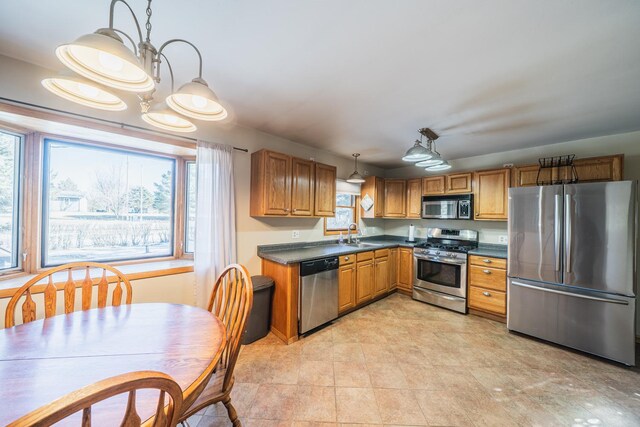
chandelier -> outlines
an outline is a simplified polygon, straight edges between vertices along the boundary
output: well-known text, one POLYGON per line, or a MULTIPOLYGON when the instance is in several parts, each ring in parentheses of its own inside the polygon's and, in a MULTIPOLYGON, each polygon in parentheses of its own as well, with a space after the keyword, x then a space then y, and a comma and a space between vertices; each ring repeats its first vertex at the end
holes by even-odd
POLYGON ((435 140, 439 138, 439 136, 429 128, 422 128, 418 131, 420 134, 420 140, 416 140, 414 144, 405 154, 402 158, 403 161, 412 162, 418 167, 425 168, 425 170, 430 172, 446 170, 451 168, 451 165, 445 160, 441 156, 437 150, 435 140), (427 147, 424 146, 422 141, 423 137, 427 138, 427 147))
POLYGON ((55 52, 57 57, 70 71, 42 81, 42 85, 51 92, 67 100, 89 107, 111 111, 121 111, 128 107, 116 91, 132 92, 138 95, 143 120, 153 126, 175 132, 194 132, 198 127, 190 120, 218 121, 227 117, 227 112, 202 76, 202 56, 195 44, 183 39, 172 39, 165 42, 157 50, 151 42, 151 0, 147 0, 145 31, 145 38, 138 20, 130 5, 124 0, 111 0, 108 27, 82 36, 70 43, 59 46, 55 52), (199 58, 198 76, 174 90, 174 77, 171 65, 163 50, 172 43, 181 43, 192 47, 199 58), (114 10, 117 3, 123 3, 132 15, 137 31, 136 39, 114 27, 114 10), (169 73, 172 91, 164 100, 156 101, 153 97, 157 85, 161 80, 161 65, 164 61, 169 73), (129 42, 132 47, 127 47, 121 35, 129 42))

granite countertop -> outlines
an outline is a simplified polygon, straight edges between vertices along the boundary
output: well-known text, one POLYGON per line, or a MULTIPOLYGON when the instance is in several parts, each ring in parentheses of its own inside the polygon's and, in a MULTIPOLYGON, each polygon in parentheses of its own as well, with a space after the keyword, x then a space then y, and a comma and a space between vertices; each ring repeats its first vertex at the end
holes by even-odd
POLYGON ((480 243, 478 248, 468 252, 469 255, 475 255, 506 259, 507 259, 507 245, 490 244, 486 244, 480 243))
POLYGON ((281 264, 291 264, 326 257, 337 256, 388 248, 401 247, 412 247, 417 243, 424 241, 424 239, 416 239, 415 243, 406 242, 406 237, 400 236, 388 236, 377 236, 360 238, 360 242, 368 245, 361 247, 353 245, 344 244, 339 244, 337 240, 289 244, 267 245, 259 245, 257 251, 259 257, 265 259, 281 264))

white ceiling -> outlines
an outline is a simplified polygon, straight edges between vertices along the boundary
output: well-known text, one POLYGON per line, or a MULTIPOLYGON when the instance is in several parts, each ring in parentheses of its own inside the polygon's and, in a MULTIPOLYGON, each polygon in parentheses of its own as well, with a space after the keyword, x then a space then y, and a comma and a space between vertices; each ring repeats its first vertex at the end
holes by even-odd
MULTIPOLYGON (((640 129, 640 1, 634 0, 482 0, 430 1, 348 0, 299 1, 251 0, 181 1, 157 0, 153 2, 152 41, 158 46, 168 38, 183 37, 197 44, 204 56, 204 78, 232 108, 238 123, 347 156, 358 150, 364 162, 386 167, 403 165, 398 159, 418 135, 417 128, 427 126, 439 133, 438 150, 451 159, 640 129)), ((74 1, 3 0, 0 4, 0 53, 56 69, 61 68, 54 54, 55 47, 107 24, 108 0, 74 1)), ((196 72, 195 56, 188 48, 176 46, 166 50, 180 82, 193 78, 196 72)), ((132 27, 124 6, 118 5, 115 25, 131 33, 132 27)), ((146 1, 130 0, 139 17, 143 19, 146 1)))

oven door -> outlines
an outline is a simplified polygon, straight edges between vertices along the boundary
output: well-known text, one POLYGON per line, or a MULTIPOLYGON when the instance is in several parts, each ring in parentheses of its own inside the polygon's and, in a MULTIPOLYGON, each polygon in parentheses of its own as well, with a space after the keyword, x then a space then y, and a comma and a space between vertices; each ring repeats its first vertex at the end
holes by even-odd
POLYGON ((448 259, 430 256, 414 255, 414 287, 437 291, 446 294, 457 296, 462 298, 466 298, 466 289, 467 273, 466 260, 458 259, 448 259))
POLYGON ((457 214, 458 204, 457 200, 439 200, 435 201, 424 201, 422 209, 422 218, 449 219, 453 219, 457 218, 457 214))

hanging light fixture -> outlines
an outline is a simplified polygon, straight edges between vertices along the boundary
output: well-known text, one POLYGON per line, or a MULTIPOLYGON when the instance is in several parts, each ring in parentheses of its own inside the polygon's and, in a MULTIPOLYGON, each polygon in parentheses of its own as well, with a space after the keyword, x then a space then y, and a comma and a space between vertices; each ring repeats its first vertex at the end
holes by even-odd
POLYGON ((413 147, 408 150, 402 158, 403 161, 411 162, 415 162, 427 160, 432 157, 430 151, 422 145, 420 140, 416 140, 413 147))
POLYGON ((417 140, 412 148, 408 150, 402 160, 416 162, 414 166, 424 168, 428 171, 439 171, 451 168, 448 162, 442 158, 440 154, 437 150, 435 140, 439 138, 437 134, 429 128, 422 128, 418 130, 421 135, 421 141, 417 140), (422 144, 422 137, 427 138, 427 145, 425 148, 422 144), (419 156, 420 160, 416 160, 419 156))
POLYGON ((365 181, 364 177, 358 172, 358 160, 357 160, 360 155, 359 153, 355 153, 351 155, 354 157, 355 161, 355 168, 354 172, 350 175, 346 181, 350 183, 364 183, 365 181))
POLYGON ((50 91, 68 100, 90 107, 111 110, 123 109, 127 106, 118 96, 100 86, 137 93, 140 100, 142 118, 148 123, 166 130, 181 132, 193 132, 197 127, 186 118, 213 121, 226 119, 228 113, 202 76, 202 56, 195 44, 183 39, 170 39, 157 50, 151 42, 151 0, 147 1, 145 30, 147 34, 144 38, 140 24, 130 5, 124 0, 111 0, 108 27, 99 29, 93 33, 84 35, 70 43, 59 46, 56 50, 56 55, 65 66, 82 77, 90 80, 90 84, 67 79, 62 81, 59 77, 42 80, 42 84, 50 91), (195 50, 199 61, 198 76, 174 92, 173 73, 167 58, 163 52, 166 47, 175 43, 182 43, 190 46, 195 50), (137 39, 133 38, 126 33, 114 27, 114 10, 117 3, 123 3, 131 13, 137 32, 137 39), (171 77, 171 92, 161 104, 155 104, 153 96, 157 85, 160 81, 162 58, 166 61, 171 77), (121 35, 131 44, 131 48, 127 47, 121 35))
POLYGON ((441 171, 449 169, 452 167, 445 159, 443 162, 437 165, 429 166, 424 169, 429 172, 434 171, 441 171))

